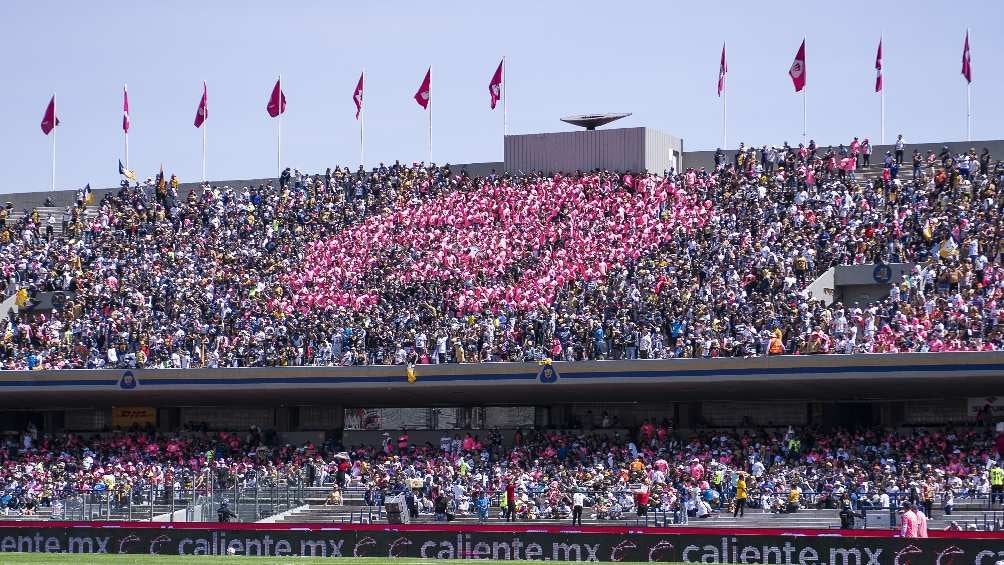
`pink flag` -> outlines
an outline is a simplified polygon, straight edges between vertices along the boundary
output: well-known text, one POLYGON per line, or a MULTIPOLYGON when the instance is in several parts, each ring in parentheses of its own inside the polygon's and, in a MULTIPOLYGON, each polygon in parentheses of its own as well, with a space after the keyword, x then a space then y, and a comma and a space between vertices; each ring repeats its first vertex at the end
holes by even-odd
POLYGON ((354 91, 353 98, 357 110, 355 115, 356 119, 359 119, 363 104, 364 77, 364 73, 361 73, 357 84, 354 91))
POLYGON ((267 111, 268 115, 274 118, 284 113, 286 106, 286 99, 284 94, 281 89, 281 78, 275 84, 267 106, 267 111))
POLYGON ((45 111, 41 125, 41 129, 46 136, 60 123, 55 111, 55 97, 53 95, 45 111))
POLYGON ((791 78, 796 92, 800 92, 805 87, 806 81, 805 41, 804 38, 791 66, 789 72, 791 78))
POLYGON ((502 99, 503 70, 504 58, 498 66, 490 81, 488 90, 490 94, 490 108, 495 109, 498 101, 502 99))
POLYGON ((875 63, 876 75, 875 88, 875 92, 881 92, 883 87, 882 64, 882 40, 880 37, 880 41, 878 45, 877 53, 875 63))
POLYGON ((721 54, 719 75, 717 88, 718 96, 721 96, 725 88, 725 81, 727 72, 726 49, 724 42, 721 54))
POLYGON ((970 55, 970 50, 968 29, 965 36, 963 55, 962 56, 962 68, 961 73, 966 79, 968 84, 972 82, 972 75, 970 55))
POLYGON ((204 81, 204 90, 199 104, 194 122, 194 126, 198 128, 202 126, 208 116, 207 95, 207 87, 204 81))
POLYGON ((427 72, 421 85, 414 96, 414 98, 419 105, 427 109, 431 99, 431 66, 427 72))
POLYGON ((122 127, 124 132, 128 133, 130 125, 129 107, 127 87, 124 84, 123 93, 123 116, 122 127))

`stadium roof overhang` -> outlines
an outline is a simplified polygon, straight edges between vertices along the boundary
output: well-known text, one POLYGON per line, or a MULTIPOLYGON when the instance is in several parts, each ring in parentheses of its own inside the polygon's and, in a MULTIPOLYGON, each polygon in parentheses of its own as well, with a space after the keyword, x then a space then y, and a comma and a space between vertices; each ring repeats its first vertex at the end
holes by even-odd
POLYGON ((538 365, 509 363, 417 366, 417 383, 408 383, 404 366, 261 368, 165 370, 103 370, 0 372, 0 407, 11 409, 38 409, 66 407, 236 405, 450 406, 473 405, 546 405, 562 403, 678 402, 716 400, 783 400, 838 401, 923 399, 1004 395, 1004 352, 974 353, 764 357, 748 359, 711 359, 553 363, 553 373, 538 365))

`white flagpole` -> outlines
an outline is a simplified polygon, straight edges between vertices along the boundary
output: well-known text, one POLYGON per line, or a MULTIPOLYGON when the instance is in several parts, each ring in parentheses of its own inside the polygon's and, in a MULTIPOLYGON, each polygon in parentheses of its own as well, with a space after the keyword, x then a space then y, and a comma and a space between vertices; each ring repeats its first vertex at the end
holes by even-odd
POLYGON ((502 86, 503 104, 504 126, 504 136, 508 134, 508 98, 507 94, 508 70, 507 57, 503 56, 503 61, 502 86))
POLYGON ((971 116, 971 83, 967 82, 967 141, 971 141, 971 127, 972 123, 971 116))
MULTIPOLYGON (((885 106, 884 102, 885 94, 884 66, 885 68, 884 61, 882 61, 882 68, 878 70, 881 74, 882 80, 880 95, 880 143, 884 145, 885 143, 885 106)), ((880 34, 880 44, 884 47, 883 42, 884 38, 880 34)), ((883 60, 884 58, 884 52, 883 54, 883 60)))
POLYGON ((432 109, 431 82, 431 66, 430 64, 429 73, 430 80, 429 83, 429 107, 428 112, 429 128, 428 137, 429 159, 429 163, 431 166, 433 153, 432 130, 432 109))
MULTIPOLYGON (((807 144, 807 101, 806 97, 807 91, 807 80, 806 83, 803 87, 802 91, 803 97, 803 144, 807 144)), ((802 70, 803 76, 805 76, 806 68, 805 61, 803 58, 802 65, 802 70)), ((802 45, 806 44, 804 35, 802 45)))
MULTIPOLYGON (((203 123, 201 124, 202 134, 202 180, 204 184, 206 180, 206 133, 208 112, 206 108, 206 115, 203 116, 203 123)), ((207 88, 204 80, 204 92, 207 96, 207 88)), ((208 106, 208 100, 206 100, 206 106, 208 106)))
MULTIPOLYGON (((127 170, 129 167, 129 152, 128 135, 128 131, 124 129, 125 153, 125 159, 126 163, 125 163, 127 170)), ((124 84, 124 98, 127 99, 127 84, 124 84)))
MULTIPOLYGON (((722 77, 723 81, 722 98, 723 122, 722 147, 723 151, 727 149, 727 71, 722 77)), ((727 58, 726 46, 726 42, 723 42, 723 52, 727 58)))
POLYGON ((55 104, 56 95, 54 91, 53 96, 53 123, 51 147, 52 166, 51 171, 51 178, 50 191, 54 191, 55 181, 56 159, 56 130, 59 128, 55 125, 58 119, 56 112, 56 102, 55 104))
POLYGON ((364 131, 365 109, 365 69, 363 67, 361 77, 363 81, 363 90, 360 94, 359 123, 360 123, 360 166, 365 168, 364 153, 364 131))
POLYGON ((803 98, 803 144, 807 144, 807 107, 806 96, 807 86, 802 88, 803 98))
MULTIPOLYGON (((967 79, 967 104, 966 121, 967 141, 971 141, 971 81, 967 79)), ((971 70, 971 50, 970 31, 967 27, 966 35, 969 48, 967 54, 969 63, 969 67, 971 70)))
MULTIPOLYGON (((973 139, 973 82, 966 78, 966 139, 968 143, 973 139)), ((969 29, 967 26, 966 31, 966 41, 969 48, 965 55, 969 57, 969 68, 973 69, 973 42, 969 35, 969 29)))
POLYGON ((881 144, 885 145, 885 110, 884 97, 885 93, 884 76, 883 77, 883 81, 882 90, 880 91, 881 123, 881 129, 880 136, 881 144))
MULTIPOLYGON (((279 74, 277 82, 279 88, 277 104, 278 106, 277 135, 277 184, 281 183, 281 136, 282 106, 282 98, 283 94, 281 84, 281 74, 279 74)), ((279 187, 281 190, 281 185, 279 187)))

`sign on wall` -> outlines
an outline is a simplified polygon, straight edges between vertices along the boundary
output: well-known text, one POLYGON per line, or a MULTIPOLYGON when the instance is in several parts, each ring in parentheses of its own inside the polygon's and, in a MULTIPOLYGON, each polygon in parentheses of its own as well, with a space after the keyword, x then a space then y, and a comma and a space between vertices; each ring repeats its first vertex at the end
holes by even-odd
POLYGON ((797 563, 819 565, 992 565, 1004 557, 1004 540, 998 538, 940 538, 915 539, 845 536, 836 532, 826 535, 747 535, 728 533, 680 533, 671 529, 627 531, 622 533, 498 531, 468 527, 463 530, 424 531, 409 529, 322 530, 193 528, 0 527, 0 552, 96 554, 227 555, 231 549, 234 555, 273 557, 295 556, 332 558, 343 557, 524 560, 570 562, 666 562, 720 564, 797 563))
POLYGON ((156 408, 139 406, 141 407, 113 407, 111 419, 112 423, 112 427, 124 428, 128 428, 135 424, 141 426, 152 425, 156 425, 156 419, 157 415, 156 408))

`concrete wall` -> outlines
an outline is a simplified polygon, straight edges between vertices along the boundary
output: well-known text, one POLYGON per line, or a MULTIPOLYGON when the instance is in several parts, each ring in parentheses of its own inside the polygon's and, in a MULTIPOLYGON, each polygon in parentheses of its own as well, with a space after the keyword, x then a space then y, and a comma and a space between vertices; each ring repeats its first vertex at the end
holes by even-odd
POLYGON ((811 291, 813 298, 821 299, 828 305, 840 300, 844 305, 851 305, 856 302, 862 305, 888 297, 891 284, 899 284, 903 279, 903 275, 909 273, 914 268, 914 263, 887 264, 890 271, 889 283, 876 280, 876 265, 872 264, 838 266, 832 267, 822 274, 804 290, 811 291))
POLYGON ((688 151, 683 153, 683 169, 693 168, 696 169, 704 168, 712 171, 714 167, 714 156, 715 150, 709 151, 688 151))
POLYGON ((518 135, 510 135, 505 137, 505 168, 510 172, 542 170, 548 173, 559 172, 590 171, 598 168, 619 171, 634 170, 647 170, 662 173, 682 151, 682 140, 659 131, 639 127, 518 135))
POLYGON ((833 304, 834 298, 835 289, 834 278, 835 267, 830 267, 810 284, 805 290, 807 295, 816 300, 821 300, 827 305, 833 304))
POLYGON ((507 363, 418 365, 416 383, 408 384, 403 366, 228 368, 224 369, 0 371, 0 404, 8 415, 49 408, 128 406, 175 407, 215 407, 232 405, 265 407, 338 405, 349 407, 519 406, 604 401, 686 402, 711 399, 722 400, 839 399, 848 396, 886 398, 909 391, 913 398, 937 397, 946 386, 965 386, 972 396, 1004 396, 1004 352, 973 352, 969 353, 918 353, 875 355, 837 355, 619 361, 555 362, 552 368, 559 378, 554 382, 541 382, 536 363, 507 363))
POLYGON ((504 162, 484 162, 480 163, 458 164, 450 164, 451 172, 456 171, 466 171, 469 176, 486 176, 490 174, 494 171, 500 174, 505 170, 504 162))
POLYGON ((673 169, 679 171, 682 163, 682 140, 673 136, 657 130, 645 128, 645 166, 648 171, 661 173, 673 169))

